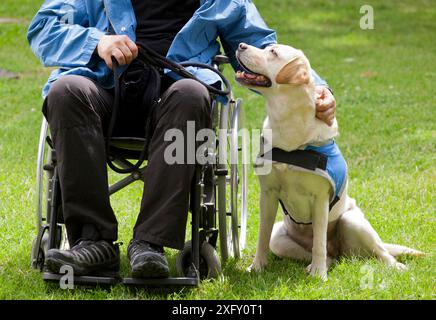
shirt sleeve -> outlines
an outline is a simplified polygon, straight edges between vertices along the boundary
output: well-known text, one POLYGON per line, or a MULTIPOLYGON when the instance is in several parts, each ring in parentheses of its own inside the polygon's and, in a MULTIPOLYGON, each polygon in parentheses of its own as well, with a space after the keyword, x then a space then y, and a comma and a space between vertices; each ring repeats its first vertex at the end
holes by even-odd
MULTIPOLYGON (((234 6, 234 8, 228 8, 229 13, 225 23, 220 23, 218 32, 220 39, 226 54, 229 58, 234 69, 236 70, 241 69, 235 55, 238 45, 242 42, 259 48, 263 48, 277 43, 277 36, 275 31, 267 26, 257 9, 251 0, 244 0, 240 1, 235 1, 229 6, 234 6)), ((321 85, 328 86, 326 81, 319 76, 313 69, 312 74, 316 85, 321 85)))
MULTIPOLYGON (((257 9, 251 0, 209 0, 204 3, 196 12, 193 17, 177 35, 168 53, 168 58, 177 62, 193 61, 211 64, 211 59, 220 52, 220 45, 217 40, 219 38, 226 55, 227 55, 234 70, 239 70, 241 69, 235 55, 239 43, 244 42, 259 48, 263 48, 277 43, 277 36, 275 31, 267 26, 257 9)), ((194 68, 189 68, 189 71, 199 78, 207 83, 212 84, 219 82, 220 80, 218 76, 209 70, 194 68)), ((319 77, 315 71, 313 73, 316 85, 326 85, 326 82, 319 77)), ((171 72, 169 74, 176 79, 180 78, 171 72)))
POLYGON ((32 49, 35 54, 42 62, 45 66, 72 67, 84 67, 90 64, 93 54, 101 38, 106 33, 96 28, 88 26, 88 18, 86 10, 86 6, 83 0, 79 0, 67 2, 60 0, 48 0, 41 7, 33 19, 28 29, 27 38, 32 49))
POLYGON ((276 32, 268 27, 260 15, 257 9, 251 0, 241 0, 237 1, 231 1, 224 12, 225 20, 220 23, 218 27, 218 33, 226 55, 228 56, 234 69, 236 70, 240 69, 239 65, 236 59, 235 54, 239 44, 243 42, 256 47, 261 48, 277 43, 277 39, 276 32))

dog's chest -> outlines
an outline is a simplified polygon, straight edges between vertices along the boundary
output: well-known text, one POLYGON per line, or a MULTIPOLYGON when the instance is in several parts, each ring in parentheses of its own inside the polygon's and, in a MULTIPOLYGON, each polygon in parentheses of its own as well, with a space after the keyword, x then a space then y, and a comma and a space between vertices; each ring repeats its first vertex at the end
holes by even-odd
POLYGON ((281 203, 286 209, 294 221, 301 223, 311 223, 315 205, 316 197, 324 190, 328 190, 332 188, 329 182, 323 177, 307 172, 289 169, 289 165, 281 163, 274 163, 269 174, 260 178, 263 188, 271 190, 279 198, 281 203))
POLYGON ((254 168, 265 167, 272 169, 265 176, 260 178, 264 190, 273 190, 279 200, 285 214, 296 223, 311 224, 316 202, 319 209, 325 200, 321 200, 321 195, 329 194, 329 199, 325 199, 329 204, 329 220, 334 220, 337 216, 339 205, 347 184, 347 166, 345 160, 335 142, 333 141, 319 146, 306 146, 306 148, 300 151, 287 152, 279 149, 274 149, 266 154, 262 153, 258 158, 254 168))

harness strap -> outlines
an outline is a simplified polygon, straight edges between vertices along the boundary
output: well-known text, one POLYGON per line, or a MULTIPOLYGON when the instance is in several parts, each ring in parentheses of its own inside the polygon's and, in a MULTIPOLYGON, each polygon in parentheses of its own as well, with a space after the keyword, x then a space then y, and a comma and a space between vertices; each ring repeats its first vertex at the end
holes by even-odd
MULTIPOLYGON (((280 204, 285 215, 287 215, 294 223, 302 225, 309 225, 313 224, 311 222, 307 223, 299 222, 295 220, 292 216, 287 210, 284 205, 281 199, 279 199, 280 204)), ((329 205, 329 210, 330 212, 333 207, 340 199, 338 196, 335 196, 335 197, 331 203, 329 205)))
POLYGON ((304 225, 309 225, 313 223, 305 223, 296 221, 292 216, 286 209, 281 199, 279 199, 280 204, 285 215, 287 215, 294 223, 304 225))
POLYGON ((309 170, 314 171, 318 168, 325 171, 327 167, 327 156, 321 153, 311 150, 296 150, 288 152, 278 148, 273 148, 272 150, 259 156, 262 158, 266 157, 274 161, 285 163, 304 168, 309 170))
MULTIPOLYGON (((326 155, 320 153, 313 150, 296 150, 288 152, 278 148, 273 148, 272 150, 260 155, 261 159, 267 157, 273 161, 275 161, 301 167, 308 170, 315 171, 316 169, 320 169, 326 171, 327 167, 327 163, 328 159, 326 155)), ((286 209, 281 199, 279 199, 282 209, 285 215, 289 216, 290 219, 297 224, 309 225, 312 223, 305 223, 296 221, 292 216, 286 209)), ((336 196, 329 205, 329 210, 331 210, 335 204, 339 201, 340 197, 336 196)))

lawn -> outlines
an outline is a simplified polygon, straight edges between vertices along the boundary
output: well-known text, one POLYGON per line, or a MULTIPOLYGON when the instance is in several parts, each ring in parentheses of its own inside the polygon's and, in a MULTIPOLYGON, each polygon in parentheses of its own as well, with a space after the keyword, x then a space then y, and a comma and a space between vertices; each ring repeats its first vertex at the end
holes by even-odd
MULTIPOLYGON (((30 51, 25 37, 28 24, 43 0, 2 0, 0 6, 0 68, 18 74, 19 79, 0 79, 0 268, 0 299, 330 299, 435 299, 436 274, 434 252, 436 241, 435 201, 436 169, 435 165, 436 113, 434 90, 436 79, 436 8, 432 0, 392 0, 364 2, 374 6, 375 30, 359 29, 361 1, 331 0, 254 0, 267 24, 277 30, 280 42, 303 49, 314 67, 329 83, 334 90, 338 105, 337 115, 341 134, 338 141, 350 168, 350 192, 384 241, 407 245, 429 253, 425 258, 404 260, 410 270, 401 273, 392 270, 374 259, 343 258, 332 266, 327 283, 306 277, 304 264, 270 257, 270 264, 263 274, 250 274, 245 271, 254 255, 258 223, 258 183, 254 173, 250 177, 248 244, 242 260, 230 262, 224 267, 224 281, 204 281, 199 288, 170 293, 128 289, 119 284, 107 290, 78 288, 68 291, 42 281, 39 272, 30 268, 30 247, 36 232, 34 227, 35 167, 41 115, 40 90, 49 74, 30 51)), ((142 185, 138 185, 117 195, 111 200, 120 220, 120 242, 128 243, 140 199, 142 185)), ((260 128, 265 112, 262 98, 235 85, 236 96, 243 97, 250 127, 260 128)), ((129 273, 125 244, 122 248, 123 275, 129 273)), ((170 262, 174 263, 175 252, 170 251, 170 262)))

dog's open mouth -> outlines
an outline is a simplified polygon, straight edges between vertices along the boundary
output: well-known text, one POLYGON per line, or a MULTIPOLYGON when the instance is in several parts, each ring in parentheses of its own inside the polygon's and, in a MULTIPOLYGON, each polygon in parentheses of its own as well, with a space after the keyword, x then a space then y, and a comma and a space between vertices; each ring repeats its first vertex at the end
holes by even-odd
POLYGON ((271 87, 272 83, 270 79, 264 75, 256 73, 247 68, 240 60, 241 59, 237 59, 239 63, 243 70, 241 71, 237 71, 235 77, 237 82, 238 82, 243 85, 249 86, 266 87, 271 87))

